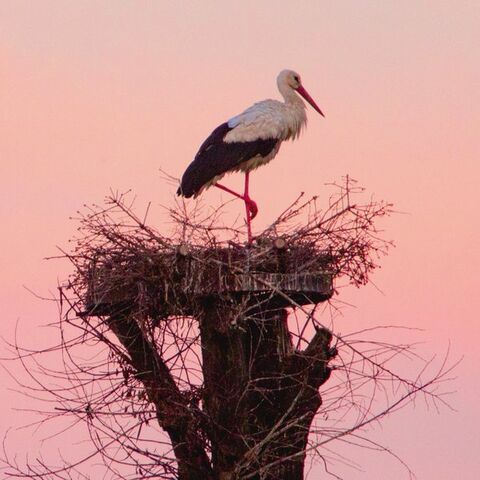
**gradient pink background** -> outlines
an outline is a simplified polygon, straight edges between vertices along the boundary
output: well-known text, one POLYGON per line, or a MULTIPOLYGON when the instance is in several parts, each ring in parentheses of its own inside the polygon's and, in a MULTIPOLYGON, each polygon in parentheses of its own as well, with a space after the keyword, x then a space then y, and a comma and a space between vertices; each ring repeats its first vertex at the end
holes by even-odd
MULTIPOLYGON (((425 330, 412 335, 425 357, 445 353, 450 342, 452 359, 465 358, 456 371, 458 378, 445 389, 457 391, 449 399, 457 411, 429 409, 421 402, 390 417, 372 431, 373 438, 394 450, 421 479, 478 479, 480 467, 479 293, 480 239, 478 204, 480 147, 480 7, 479 1, 271 1, 213 2, 0 0, 0 138, 1 218, 0 283, 3 337, 11 339, 18 319, 22 336, 32 345, 46 342, 51 334, 37 327, 57 318, 56 305, 36 300, 22 285, 46 296, 69 271, 67 263, 43 261, 43 257, 57 254, 56 245, 66 246, 77 225, 67 218, 85 203, 101 202, 110 189, 134 189, 140 206, 152 199, 155 208, 150 220, 161 229, 164 218, 159 205, 172 205, 174 188, 161 180, 159 166, 179 177, 209 131, 256 100, 278 96, 274 77, 283 67, 294 68, 302 74, 304 84, 326 114, 326 120, 309 110, 309 127, 299 142, 284 145, 276 160, 253 176, 252 193, 261 208, 256 226, 266 225, 300 191, 327 197, 326 183, 348 173, 378 197, 392 201, 400 212, 386 223, 387 235, 398 244, 373 278, 381 293, 373 287, 343 290, 341 299, 356 305, 335 321, 339 331, 351 331, 367 325, 400 324, 425 330)), ((408 478, 402 467, 389 456, 361 450, 350 450, 348 455, 362 466, 361 472, 336 464, 336 471, 348 479, 382 480, 408 478)), ((31 403, 10 390, 15 383, 2 372, 0 435, 11 425, 24 424, 24 414, 12 410, 31 403)), ((205 203, 219 204, 222 194, 212 190, 204 196, 205 203)), ((227 184, 238 187, 241 178, 228 177, 227 184)), ((235 214, 243 212, 241 203, 230 204, 235 214)), ((322 469, 317 465, 309 478, 317 478, 322 469)))

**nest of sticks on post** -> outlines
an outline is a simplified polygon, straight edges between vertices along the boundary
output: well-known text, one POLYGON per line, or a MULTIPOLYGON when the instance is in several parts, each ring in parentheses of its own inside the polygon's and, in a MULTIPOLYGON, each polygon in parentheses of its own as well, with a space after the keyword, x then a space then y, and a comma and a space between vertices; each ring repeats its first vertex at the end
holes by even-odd
POLYGON ((363 191, 348 177, 343 185, 333 184, 334 191, 326 208, 320 208, 316 197, 305 199, 302 194, 267 228, 258 234, 250 246, 245 243, 242 227, 223 226, 220 220, 223 207, 205 212, 205 208, 186 209, 184 203, 170 210, 172 234, 166 235, 146 223, 147 212, 141 218, 134 211, 129 194, 113 194, 106 199, 106 207, 91 206, 89 213, 80 218, 79 237, 73 252, 65 254, 75 267, 75 271, 66 287, 74 291, 78 300, 75 308, 84 315, 105 315, 122 308, 134 309, 157 325, 161 321, 175 316, 194 315, 198 306, 220 296, 227 303, 244 305, 239 315, 267 308, 320 303, 333 295, 333 280, 342 278, 357 286, 366 284, 370 273, 376 268, 378 257, 385 253, 390 243, 381 239, 376 228, 377 220, 391 211, 391 205, 383 202, 354 203, 355 196, 363 191))

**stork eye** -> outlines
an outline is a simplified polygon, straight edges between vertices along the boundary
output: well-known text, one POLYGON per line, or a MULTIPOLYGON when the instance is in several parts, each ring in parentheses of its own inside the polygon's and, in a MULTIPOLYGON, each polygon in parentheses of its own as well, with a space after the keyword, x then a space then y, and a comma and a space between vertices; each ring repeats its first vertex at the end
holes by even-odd
POLYGON ((298 83, 300 83, 300 79, 299 76, 294 76, 294 80, 298 83))

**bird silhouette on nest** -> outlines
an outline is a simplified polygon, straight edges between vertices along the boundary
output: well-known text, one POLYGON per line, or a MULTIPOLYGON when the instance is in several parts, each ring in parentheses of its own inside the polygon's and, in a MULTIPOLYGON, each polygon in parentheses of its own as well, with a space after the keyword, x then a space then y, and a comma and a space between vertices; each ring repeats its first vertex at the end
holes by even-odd
POLYGON ((249 196, 249 173, 257 168, 268 163, 276 156, 283 141, 297 138, 307 122, 306 107, 299 94, 321 115, 325 116, 315 102, 304 88, 299 74, 291 70, 282 70, 277 77, 277 86, 285 102, 269 99, 257 102, 243 112, 217 127, 203 143, 194 159, 183 174, 177 194, 186 198, 197 197, 207 188, 214 186, 227 192, 245 201, 248 243, 252 243, 251 221, 258 213, 257 205, 249 196), (240 171, 245 173, 245 185, 243 195, 234 191, 218 182, 226 173, 240 171))

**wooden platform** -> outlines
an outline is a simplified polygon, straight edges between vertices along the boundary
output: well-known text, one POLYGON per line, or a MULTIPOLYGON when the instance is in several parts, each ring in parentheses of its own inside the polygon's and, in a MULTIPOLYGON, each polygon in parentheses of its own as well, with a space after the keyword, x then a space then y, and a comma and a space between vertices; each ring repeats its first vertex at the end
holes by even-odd
POLYGON ((257 307, 262 310, 280 308, 296 305, 317 304, 329 299, 333 293, 333 275, 327 270, 325 258, 309 258, 309 269, 300 269, 293 259, 299 254, 285 249, 272 248, 261 252, 224 249, 212 255, 212 251, 188 253, 186 249, 152 258, 140 258, 136 264, 132 259, 128 265, 124 263, 104 265, 100 262, 92 266, 85 314, 96 316, 110 315, 124 309, 140 310, 148 315, 159 318, 182 315, 194 315, 197 306, 216 300, 240 303, 251 312, 257 307), (131 275, 121 275, 127 268, 131 275))

